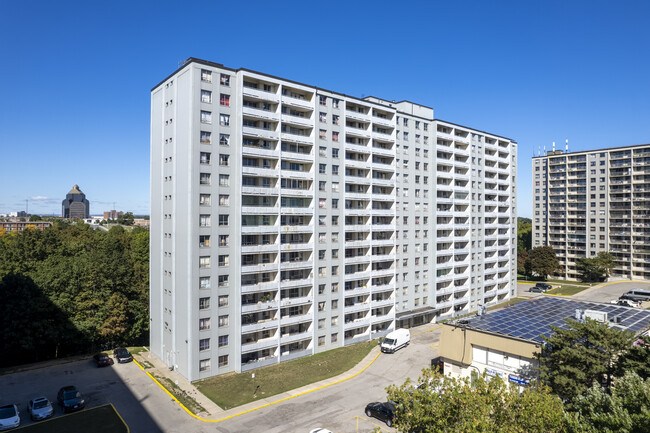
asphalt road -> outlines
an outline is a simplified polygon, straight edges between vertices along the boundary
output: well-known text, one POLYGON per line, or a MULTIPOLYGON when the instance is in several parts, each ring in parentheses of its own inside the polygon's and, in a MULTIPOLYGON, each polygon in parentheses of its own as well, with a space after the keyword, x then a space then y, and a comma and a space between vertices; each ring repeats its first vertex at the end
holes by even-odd
POLYGON ((75 385, 84 395, 88 408, 112 403, 129 426, 132 433, 145 433, 264 432, 308 432, 315 427, 325 427, 336 433, 351 432, 372 432, 376 426, 391 432, 382 421, 367 418, 364 413, 365 405, 371 401, 386 401, 385 387, 391 384, 402 384, 407 377, 417 379, 422 368, 428 367, 432 358, 436 356, 440 331, 422 332, 435 326, 430 325, 412 329, 411 344, 394 354, 381 354, 364 372, 346 381, 217 423, 208 423, 193 418, 180 407, 134 363, 116 364, 110 367, 96 368, 91 360, 74 362, 28 371, 0 376, 0 405, 14 403, 18 405, 23 425, 32 424, 26 409, 29 399, 43 394, 55 404, 55 417, 63 413, 56 403, 56 394, 59 388, 66 385, 75 385))
MULTIPOLYGON (((634 282, 624 281, 622 282, 614 282, 604 283, 585 290, 576 294, 572 298, 584 301, 608 303, 619 298, 623 293, 636 288, 650 289, 650 283, 644 282, 634 282)), ((542 294, 529 292, 531 285, 524 283, 518 283, 518 296, 525 297, 532 297, 543 296, 542 294)))

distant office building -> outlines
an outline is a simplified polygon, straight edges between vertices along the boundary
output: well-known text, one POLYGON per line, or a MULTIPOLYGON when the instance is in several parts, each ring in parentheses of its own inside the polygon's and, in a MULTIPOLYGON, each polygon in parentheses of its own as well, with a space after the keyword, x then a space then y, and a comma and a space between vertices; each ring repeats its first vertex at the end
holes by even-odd
POLYGON ((75 184, 71 190, 68 193, 62 203, 62 217, 75 219, 79 218, 84 219, 89 217, 89 202, 86 198, 85 194, 79 189, 78 185, 75 184))
POLYGON ((17 231, 21 231, 25 230, 28 226, 42 231, 46 228, 52 226, 52 222, 46 221, 31 222, 27 221, 22 221, 13 220, 9 221, 0 221, 0 230, 4 229, 4 230, 8 232, 17 231))
POLYGON ((121 211, 111 210, 107 212, 104 212, 104 219, 107 220, 115 220, 119 217, 123 216, 124 213, 121 211))
POLYGON ((17 211, 15 212, 11 212, 7 215, 10 217, 16 218, 23 217, 27 217, 27 213, 24 211, 17 211))
POLYGON ((532 162, 533 184, 532 247, 550 245, 555 251, 562 269, 559 274, 564 278, 575 280, 580 276, 575 262, 582 257, 594 257, 600 252, 610 252, 614 257, 616 266, 612 273, 614 277, 632 279, 650 279, 650 144, 642 145, 565 153, 560 150, 548 152, 545 156, 534 157, 532 162))
POLYGON ((432 109, 409 101, 393 102, 374 97, 358 98, 245 69, 234 70, 215 63, 192 59, 151 91, 151 351, 186 378, 195 380, 234 371, 240 372, 383 336, 392 330, 467 314, 481 306, 501 303, 516 294, 515 246, 516 242, 516 143, 507 138, 437 119, 432 109))

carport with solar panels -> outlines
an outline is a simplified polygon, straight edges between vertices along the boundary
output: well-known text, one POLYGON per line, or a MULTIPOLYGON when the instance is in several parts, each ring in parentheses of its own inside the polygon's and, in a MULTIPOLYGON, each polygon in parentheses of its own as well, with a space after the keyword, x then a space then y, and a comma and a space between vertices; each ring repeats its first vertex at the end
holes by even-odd
POLYGON ((540 334, 548 336, 552 333, 551 325, 563 329, 568 328, 565 318, 576 320, 576 310, 580 310, 582 319, 585 311, 594 311, 607 314, 607 321, 613 326, 623 330, 629 330, 636 334, 648 328, 650 324, 650 311, 641 309, 615 305, 580 301, 547 296, 543 296, 519 303, 501 310, 468 319, 467 327, 474 328, 532 341, 541 342, 540 334))

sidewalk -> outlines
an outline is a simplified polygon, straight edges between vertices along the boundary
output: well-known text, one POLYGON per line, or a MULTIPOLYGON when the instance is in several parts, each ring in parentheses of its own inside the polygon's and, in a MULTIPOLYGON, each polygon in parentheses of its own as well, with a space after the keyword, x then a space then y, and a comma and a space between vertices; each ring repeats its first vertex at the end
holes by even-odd
POLYGON ((135 356, 136 360, 142 364, 142 361, 151 364, 152 368, 145 369, 145 371, 155 376, 169 378, 189 396, 195 399, 207 411, 196 415, 206 420, 217 421, 233 417, 295 397, 350 379, 358 375, 372 364, 381 351, 378 346, 372 349, 367 356, 353 368, 337 376, 266 398, 254 401, 225 411, 200 392, 195 386, 175 371, 170 371, 165 364, 150 352, 141 352, 135 356))

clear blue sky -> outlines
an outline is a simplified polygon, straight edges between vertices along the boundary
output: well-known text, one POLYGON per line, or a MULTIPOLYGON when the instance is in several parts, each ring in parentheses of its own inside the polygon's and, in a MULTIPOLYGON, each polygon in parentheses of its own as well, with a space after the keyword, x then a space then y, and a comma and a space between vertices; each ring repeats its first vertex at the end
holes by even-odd
POLYGON ((149 155, 150 89, 178 67, 178 62, 192 56, 221 63, 233 68, 244 67, 357 96, 372 95, 390 99, 407 99, 433 107, 438 118, 513 138, 519 143, 518 215, 531 216, 531 157, 538 147, 569 139, 570 150, 650 143, 650 2, 646 1, 471 1, 320 1, 202 1, 198 2, 134 1, 60 1, 0 0, 0 213, 25 209, 26 198, 32 213, 60 213, 60 203, 72 186, 78 183, 91 202, 91 213, 98 214, 116 205, 117 209, 142 214, 149 213, 149 155))

